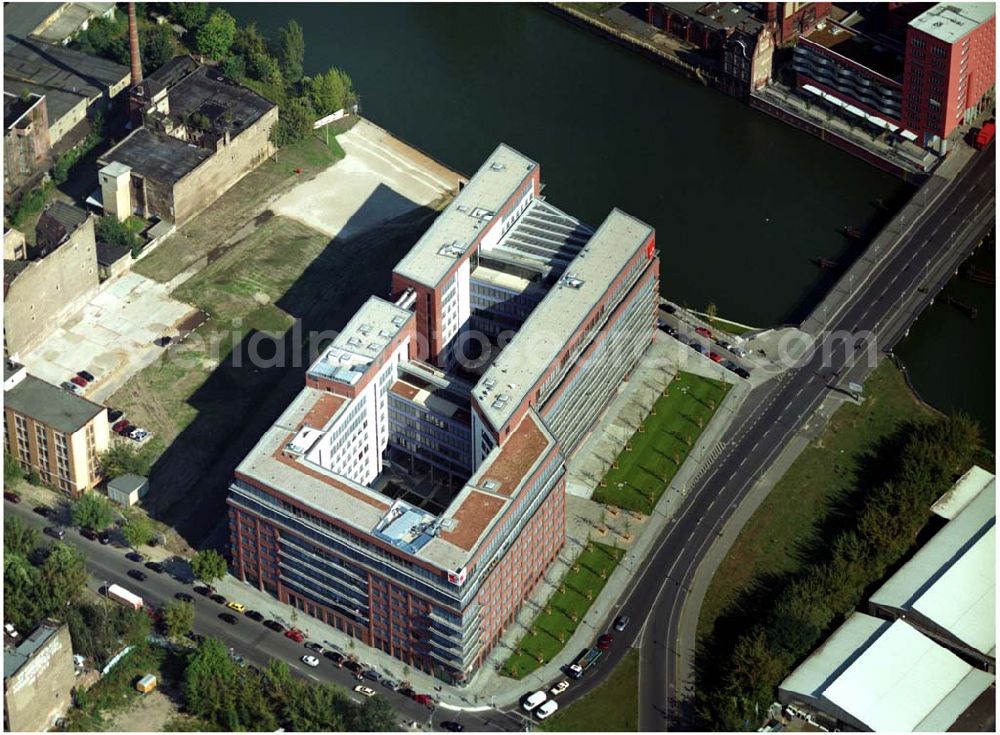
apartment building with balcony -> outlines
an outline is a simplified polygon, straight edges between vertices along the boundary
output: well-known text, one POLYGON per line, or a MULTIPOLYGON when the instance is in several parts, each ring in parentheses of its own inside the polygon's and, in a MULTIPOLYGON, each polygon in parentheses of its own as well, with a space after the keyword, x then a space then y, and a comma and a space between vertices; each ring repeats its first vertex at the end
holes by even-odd
POLYGON ((538 165, 502 144, 393 271, 391 300, 371 296, 306 372, 305 387, 237 468, 228 499, 233 565, 239 578, 413 667, 455 683, 465 682, 493 649, 561 549, 565 540, 565 460, 585 436, 652 339, 656 323, 659 270, 653 228, 616 209, 594 230, 542 199, 538 165), (484 343, 478 365, 470 365, 465 350, 472 341, 484 343), (413 480, 401 493, 394 484, 405 475, 413 480))

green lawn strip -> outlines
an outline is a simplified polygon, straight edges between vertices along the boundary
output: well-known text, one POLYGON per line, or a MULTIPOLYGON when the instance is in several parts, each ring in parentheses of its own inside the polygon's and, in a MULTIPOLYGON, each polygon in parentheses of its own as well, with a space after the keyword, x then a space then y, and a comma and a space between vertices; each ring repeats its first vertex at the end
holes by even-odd
POLYGON ((716 317, 708 318, 709 323, 716 328, 726 332, 731 335, 741 335, 753 331, 758 328, 742 325, 716 317))
POLYGON ((638 732, 638 679, 639 653, 637 649, 631 649, 623 658, 604 682, 585 697, 545 720, 538 726, 541 731, 581 732, 638 732))
POLYGON ((593 499, 598 502, 649 515, 730 388, 729 384, 680 371, 656 402, 652 411, 629 441, 630 450, 623 450, 617 459, 617 466, 610 469, 599 487, 594 490, 593 499))
POLYGON ((624 553, 624 549, 595 542, 591 543, 580 555, 546 605, 545 610, 538 615, 529 627, 529 631, 519 643, 519 652, 512 655, 505 663, 503 669, 504 675, 518 679, 533 671, 557 655, 571 636, 593 602, 597 597, 624 553))
POLYGON ((701 609, 698 632, 700 638, 710 635, 718 619, 727 613, 742 592, 753 588, 759 580, 798 571, 801 565, 796 551, 807 545, 827 520, 832 504, 854 488, 861 463, 872 458, 872 451, 905 421, 930 417, 933 412, 913 396, 899 370, 886 360, 865 382, 866 401, 860 406, 846 404, 838 410, 821 436, 803 451, 750 519, 713 577, 701 609))

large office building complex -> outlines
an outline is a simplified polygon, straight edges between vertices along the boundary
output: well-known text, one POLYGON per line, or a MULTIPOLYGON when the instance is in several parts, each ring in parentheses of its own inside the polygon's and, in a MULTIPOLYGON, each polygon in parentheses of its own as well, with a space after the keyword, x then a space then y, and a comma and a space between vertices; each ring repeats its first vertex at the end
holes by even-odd
MULTIPOLYGON (((883 28, 856 12, 839 22, 827 20, 812 33, 799 39, 794 52, 793 66, 797 74, 797 86, 813 99, 819 98, 855 121, 860 120, 942 153, 947 152, 946 140, 957 127, 972 120, 992 104, 995 93, 995 5, 991 3, 937 4, 911 18, 904 31, 883 28)), ((904 4, 900 4, 887 15, 910 12, 904 4)))
POLYGON ((460 684, 483 662, 561 549, 565 538, 564 462, 586 435, 653 338, 659 289, 659 266, 653 228, 615 209, 595 231, 542 199, 539 165, 502 144, 393 271, 390 299, 371 296, 307 371, 303 390, 237 468, 229 498, 233 566, 242 579, 414 667, 460 684))

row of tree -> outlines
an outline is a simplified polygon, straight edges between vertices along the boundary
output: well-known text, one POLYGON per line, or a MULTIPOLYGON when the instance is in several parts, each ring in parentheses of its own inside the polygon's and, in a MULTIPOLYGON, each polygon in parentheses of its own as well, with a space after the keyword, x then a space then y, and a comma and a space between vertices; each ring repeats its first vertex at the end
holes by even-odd
POLYGON ((29 526, 18 518, 9 516, 4 521, 4 620, 20 630, 31 630, 41 620, 50 616, 61 617, 68 606, 76 602, 83 591, 87 575, 82 554, 72 546, 59 542, 49 547, 42 544, 37 529, 29 526))
POLYGON ((714 651, 703 657, 697 690, 697 712, 706 730, 746 730, 774 700, 777 686, 786 675, 861 602, 865 591, 880 580, 909 553, 930 516, 929 507, 973 463, 981 443, 977 423, 961 415, 905 427, 900 452, 881 461, 895 465, 884 482, 867 495, 832 544, 827 558, 810 565, 778 592, 761 622, 749 621, 730 652, 714 651))
POLYGON ((243 730, 274 731, 281 727, 291 731, 389 731, 398 729, 395 714, 388 702, 380 695, 369 698, 362 704, 355 703, 340 686, 293 677, 285 662, 273 661, 262 671, 240 666, 233 660, 225 646, 217 640, 207 639, 190 656, 183 675, 183 691, 187 710, 202 721, 204 730, 238 731, 243 730))
MULTIPOLYGON (((74 48, 89 54, 109 59, 125 66, 130 64, 130 56, 127 15, 119 10, 113 18, 96 18, 89 23, 87 29, 78 34, 73 43, 74 48)), ((157 69, 176 55, 178 47, 174 32, 169 25, 159 25, 145 17, 150 4, 140 3, 137 7, 137 19, 139 27, 140 55, 144 72, 149 73, 157 69)))

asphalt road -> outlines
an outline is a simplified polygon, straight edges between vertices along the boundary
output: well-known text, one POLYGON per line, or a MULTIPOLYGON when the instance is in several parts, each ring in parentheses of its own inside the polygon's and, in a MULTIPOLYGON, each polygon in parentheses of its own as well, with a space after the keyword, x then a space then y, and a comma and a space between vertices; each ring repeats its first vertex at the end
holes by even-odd
MULTIPOLYGON (((679 621, 689 593, 689 586, 707 550, 751 487, 828 394, 833 384, 843 388, 850 382, 861 383, 875 365, 866 345, 836 343, 837 335, 824 335, 809 361, 753 391, 726 439, 726 448, 690 492, 686 504, 672 522, 624 607, 650 613, 640 639, 643 655, 640 677, 640 730, 690 729, 694 724, 682 706, 686 695, 676 680, 678 652, 693 646, 693 641, 680 641, 679 621)), ((991 201, 995 188, 995 158, 992 147, 985 155, 977 156, 952 187, 928 209, 920 221, 876 268, 867 282, 857 285, 844 306, 830 318, 829 332, 842 330, 856 334, 867 330, 876 334, 876 353, 888 352, 994 221, 991 201), (977 203, 983 208, 974 228, 959 242, 954 240, 967 224, 977 203)))
MULTIPOLYGON (((237 615, 238 621, 234 626, 223 622, 218 615, 229 610, 223 606, 192 592, 193 584, 180 581, 166 574, 157 574, 124 557, 129 550, 84 539, 75 528, 65 527, 64 541, 81 549, 91 576, 90 588, 98 592, 106 583, 116 583, 143 597, 144 603, 158 608, 173 599, 177 592, 187 592, 195 598, 195 632, 222 641, 249 663, 263 669, 271 659, 285 660, 294 673, 317 681, 330 682, 343 686, 354 700, 361 702, 362 696, 351 691, 358 683, 346 669, 340 669, 321 656, 319 667, 311 668, 299 659, 309 652, 304 647, 250 619, 237 615), (139 582, 126 575, 130 569, 142 569, 148 576, 144 582, 139 582)), ((417 722, 425 729, 436 727, 443 721, 458 721, 469 730, 522 730, 520 720, 495 711, 484 713, 455 713, 439 708, 431 709, 376 683, 364 681, 369 686, 387 698, 400 717, 401 723, 417 722)), ((19 517, 40 531, 46 526, 57 524, 34 513, 28 503, 13 504, 4 500, 4 513, 19 517)))
MULTIPOLYGON (((606 630, 619 613, 631 616, 631 628, 620 634, 598 664, 561 697, 561 704, 571 703, 598 687, 631 647, 640 647, 639 730, 691 729, 695 724, 681 705, 687 692, 679 691, 677 665, 681 646, 679 624, 695 572, 727 520, 756 482, 831 390, 831 386, 845 388, 848 382, 861 382, 876 365, 858 357, 867 354, 868 346, 846 348, 843 343, 826 358, 820 348, 803 364, 755 388, 746 399, 724 439, 725 449, 689 491, 685 504, 671 520, 634 576, 634 583, 611 612, 603 625, 606 630)), ((919 222, 879 265, 838 312, 830 315, 829 331, 845 330, 856 334, 868 329, 877 335, 876 352, 885 353, 894 345, 990 227, 993 220, 993 205, 983 207, 975 227, 957 244, 950 241, 960 234, 976 204, 987 204, 995 191, 995 157, 992 149, 975 158, 948 192, 934 203, 919 222)), ((832 344, 829 336, 819 344, 832 344)), ((692 649, 692 640, 682 644, 692 649)))

